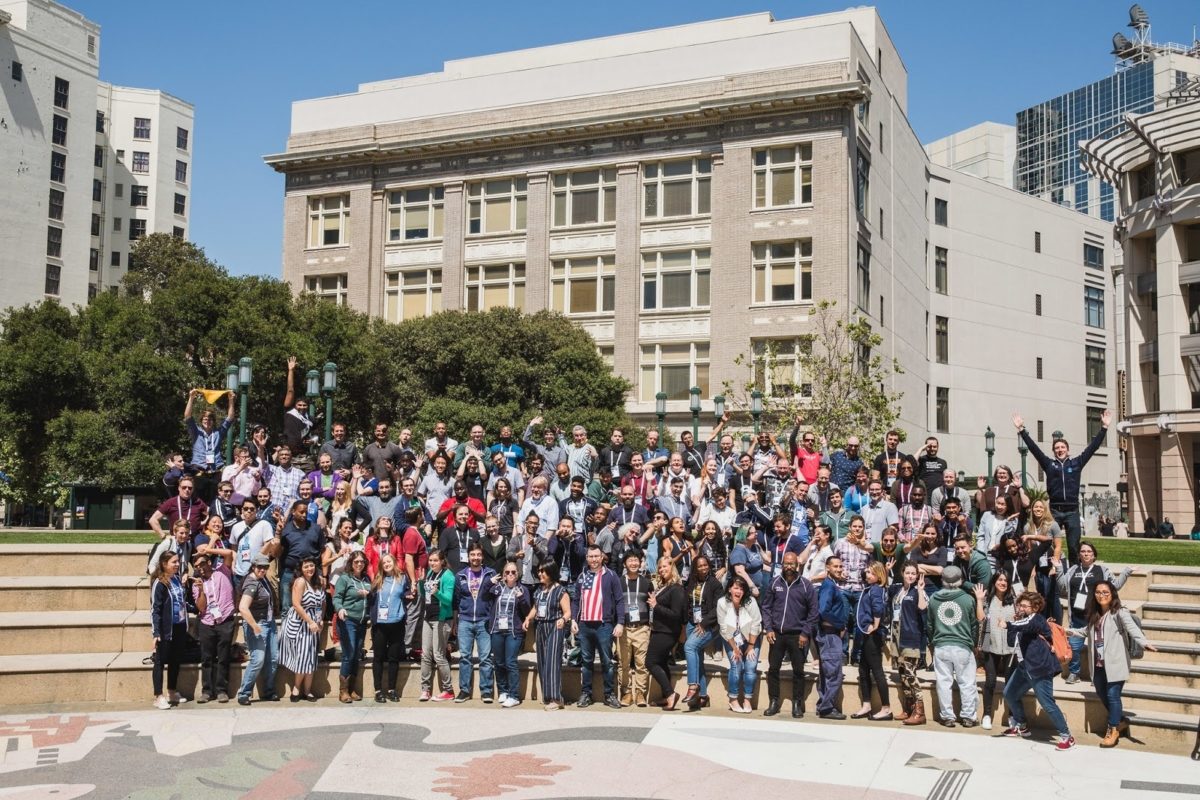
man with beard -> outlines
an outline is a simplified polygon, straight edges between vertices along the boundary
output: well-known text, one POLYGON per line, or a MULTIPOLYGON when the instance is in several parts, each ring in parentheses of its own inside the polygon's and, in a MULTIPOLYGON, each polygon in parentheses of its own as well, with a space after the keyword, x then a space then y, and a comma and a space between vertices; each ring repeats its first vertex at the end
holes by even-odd
POLYGON ((769 702, 763 716, 774 716, 780 712, 780 673, 785 653, 793 669, 791 714, 795 719, 804 716, 804 678, 803 667, 809 642, 816 631, 818 619, 818 598, 812 583, 800 575, 798 555, 792 551, 783 555, 782 574, 772 579, 765 590, 761 605, 763 631, 770 646, 767 679, 769 702))

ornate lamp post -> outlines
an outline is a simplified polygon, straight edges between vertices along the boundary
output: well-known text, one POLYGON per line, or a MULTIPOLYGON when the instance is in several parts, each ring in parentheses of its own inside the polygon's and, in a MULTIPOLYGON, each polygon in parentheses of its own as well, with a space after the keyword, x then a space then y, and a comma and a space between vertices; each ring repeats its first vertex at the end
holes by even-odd
MULTIPOLYGON (((238 380, 238 367, 234 365, 228 365, 226 371, 226 386, 227 390, 236 395, 239 387, 238 380)), ((225 463, 228 464, 232 462, 233 439, 227 432, 225 435, 225 463)))
POLYGON ((761 416, 763 412, 763 393, 756 389, 751 392, 751 413, 753 420, 755 434, 759 434, 760 428, 761 416))
POLYGON ((1028 486, 1027 479, 1026 461, 1029 450, 1023 439, 1018 438, 1018 443, 1017 447, 1021 460, 1021 472, 1022 486, 1028 486))
POLYGON ((325 398, 325 441, 331 439, 331 433, 333 417, 333 395, 337 387, 337 365, 331 362, 326 362, 323 368, 323 378, 322 393, 325 398))
POLYGON ((698 439, 699 417, 701 409, 701 402, 700 398, 701 390, 698 386, 693 386, 689 391, 689 406, 692 416, 692 424, 693 440, 698 439))
POLYGON ((656 412, 660 446, 664 436, 666 409, 667 394, 661 391, 656 394, 656 412))
POLYGON ((987 478, 989 482, 993 473, 993 459, 995 452, 995 435, 989 425, 984 435, 985 443, 985 451, 987 455, 987 478))
POLYGON ((240 392, 239 441, 241 445, 246 445, 246 432, 248 408, 248 395, 252 380, 253 359, 249 357, 242 357, 238 365, 238 385, 240 392))

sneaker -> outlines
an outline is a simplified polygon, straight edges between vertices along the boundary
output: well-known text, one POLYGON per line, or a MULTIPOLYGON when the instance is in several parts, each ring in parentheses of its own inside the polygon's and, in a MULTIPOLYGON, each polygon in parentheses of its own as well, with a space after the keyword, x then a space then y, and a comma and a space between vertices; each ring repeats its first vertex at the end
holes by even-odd
POLYGON ((211 698, 208 694, 202 693, 195 699, 198 704, 205 704, 209 702, 211 698))
POLYGON ((431 698, 435 701, 440 702, 454 700, 455 696, 449 691, 444 691, 431 698))
POLYGON ((169 699, 173 705, 181 705, 189 702, 189 698, 182 696, 177 692, 170 692, 169 699))
POLYGON ((171 704, 166 696, 159 696, 154 703, 154 707, 161 710, 167 710, 171 708, 171 704))
POLYGON ((1026 739, 1031 737, 1030 731, 1026 725, 1012 725, 1004 730, 1001 735, 1005 737, 1017 737, 1026 739))
POLYGON ((1069 673, 1065 680, 1066 684, 1075 684, 1079 682, 1080 678, 1077 673, 1069 673))
POLYGON ((521 701, 515 697, 507 696, 500 705, 504 708, 511 708, 520 705, 521 701))
POLYGON ((962 718, 959 723, 963 728, 971 728, 975 727, 978 723, 972 718, 962 718))
POLYGON ((615 695, 607 695, 604 701, 604 705, 617 710, 621 709, 621 703, 615 695))
POLYGON ((1055 744, 1056 751, 1065 751, 1073 748, 1076 743, 1072 735, 1066 734, 1068 735, 1060 735, 1055 744))
POLYGON ((239 705, 247 706, 251 706, 251 701, 249 697, 245 696, 239 695, 237 700, 239 705))
POLYGON ((951 719, 938 718, 938 722, 943 726, 949 728, 955 728, 955 720, 951 719))
POLYGON ((983 715, 981 727, 985 730, 992 730, 992 720, 990 715, 983 715))
POLYGON ((430 701, 432 696, 430 690, 423 690, 419 697, 419 702, 425 702, 430 701))
POLYGON ((544 707, 546 711, 555 711, 560 710, 561 706, 555 702, 547 703, 544 707))
POLYGON ((230 698, 226 692, 219 692, 217 696, 217 703, 227 703, 230 698))
POLYGON ((498 702, 502 705, 508 698, 508 694, 504 692, 501 692, 498 697, 498 702))
POLYGON ((494 700, 493 696, 489 693, 484 695, 481 699, 484 704, 492 704, 494 700))
POLYGON ((461 691, 453 698, 455 703, 462 703, 466 702, 472 698, 470 694, 464 691, 461 691))
POLYGON ((591 706, 593 703, 593 698, 587 694, 583 694, 579 699, 576 705, 580 708, 585 708, 591 706))

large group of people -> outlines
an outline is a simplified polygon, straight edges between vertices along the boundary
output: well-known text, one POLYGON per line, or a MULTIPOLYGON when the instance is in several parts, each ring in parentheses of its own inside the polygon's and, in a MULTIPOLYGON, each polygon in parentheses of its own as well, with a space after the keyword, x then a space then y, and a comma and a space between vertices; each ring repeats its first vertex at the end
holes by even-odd
POLYGON ((191 395, 185 412, 192 453, 171 455, 165 480, 171 492, 150 521, 163 540, 151 557, 155 703, 165 709, 180 701, 178 679, 190 611, 199 617, 202 682, 196 702, 231 700, 228 675, 238 619, 247 659, 236 701, 276 700, 276 668, 290 672, 290 702, 314 701, 325 633, 340 650, 338 700, 348 704, 362 699, 363 658, 370 644, 375 703, 399 700, 399 663, 420 663, 420 701, 522 703, 518 656, 529 649, 536 655, 539 701, 550 711, 566 704, 699 710, 711 705, 707 672, 715 658, 728 663, 724 702, 733 713, 753 713, 761 659, 766 662, 766 715, 805 715, 805 662, 816 662, 815 713, 823 719, 843 719, 842 679, 847 663, 858 670, 858 702, 849 717, 879 722, 991 728, 995 718, 1007 736, 1028 737, 1022 698, 1031 688, 1058 730, 1058 749, 1075 744, 1053 697, 1063 634, 1070 643, 1067 683, 1089 674, 1110 721, 1102 744, 1112 747, 1128 723, 1120 708, 1133 649, 1152 648, 1116 594, 1129 572, 1114 575, 1098 563, 1095 546, 1082 541, 1078 501, 1080 473, 1104 436, 1103 429, 1078 457, 1061 438, 1045 454, 1014 415, 1014 425, 1045 473, 1048 499, 1031 501, 1017 473, 1003 465, 968 490, 928 436, 917 454, 903 453, 901 432, 889 431, 882 452, 868 462, 856 436, 835 448, 797 418, 787 442, 765 430, 741 453, 723 419, 703 442, 684 430, 674 451, 649 430, 645 450, 635 451, 617 429, 597 448, 581 425, 566 431, 535 416, 522 431, 471 426, 459 442, 440 421, 424 442, 380 422, 361 449, 337 423, 328 442, 316 441, 305 401, 294 397, 295 360, 291 361, 282 435, 274 444, 263 425, 223 463, 229 416, 219 426, 210 411, 193 423, 191 395), (933 668, 938 706, 927 711, 917 672, 933 668), (562 668, 578 663, 582 686, 568 698, 562 668), (791 698, 782 695, 784 661, 791 667, 791 698), (687 689, 677 693, 674 671, 681 660, 687 689), (458 686, 452 683, 450 656, 458 652, 458 686), (997 706, 997 682, 1002 680, 1006 717, 997 706), (975 689, 978 669, 985 673, 982 703, 975 689), (888 660, 897 677, 889 687, 888 660))

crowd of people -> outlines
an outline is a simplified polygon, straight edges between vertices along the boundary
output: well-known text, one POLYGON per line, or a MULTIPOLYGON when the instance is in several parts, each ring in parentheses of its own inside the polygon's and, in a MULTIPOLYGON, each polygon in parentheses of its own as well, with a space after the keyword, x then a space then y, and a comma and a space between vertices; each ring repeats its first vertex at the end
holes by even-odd
POLYGON ((835 448, 797 418, 787 442, 765 430, 741 453, 723 419, 703 442, 683 430, 673 451, 650 429, 639 452, 615 429, 598 448, 581 425, 566 431, 535 416, 522 431, 471 426, 459 442, 440 421, 425 442, 380 422, 361 449, 337 423, 328 442, 316 442, 305 399, 295 397, 291 361, 282 435, 275 443, 262 425, 225 465, 223 452, 232 412, 219 426, 210 410, 194 423, 190 395, 185 413, 192 453, 171 455, 164 480, 171 492, 150 521, 163 540, 151 555, 155 704, 166 709, 179 702, 178 671, 189 642, 188 614, 198 615, 201 683, 196 702, 226 701, 276 700, 276 668, 290 672, 290 702, 313 701, 324 628, 340 650, 339 701, 362 700, 362 672, 369 636, 375 703, 397 701, 399 663, 420 663, 420 701, 522 703, 518 656, 531 648, 536 657, 540 702, 549 710, 594 704, 700 710, 711 705, 707 672, 715 658, 728 664, 724 702, 733 713, 753 713, 761 658, 766 661, 766 715, 805 716, 805 662, 816 662, 815 714, 824 719, 845 719, 840 695, 845 664, 858 668, 858 702, 849 717, 908 725, 1001 726, 1005 736, 1029 737, 1021 698, 1031 689, 1057 728, 1059 750, 1075 743, 1054 697, 1053 678, 1061 672, 1070 684, 1089 674, 1109 719, 1102 745, 1113 746, 1128 723, 1121 710, 1121 689, 1138 649, 1153 649, 1117 595, 1129 571, 1115 575, 1098 563, 1096 547, 1082 540, 1078 500, 1081 471, 1102 441, 1111 418, 1078 457, 1058 438, 1046 454, 1014 415, 1014 426, 1045 473, 1048 499, 1031 500, 1017 473, 1002 464, 972 489, 962 486, 931 435, 914 455, 901 452, 903 435, 891 430, 879 455, 867 461, 855 436, 835 448), (241 686, 230 687, 228 678, 238 619, 247 656, 241 686), (927 711, 918 672, 932 667, 938 707, 927 711), (582 689, 570 698, 563 687, 563 664, 579 664, 582 689), (673 669, 682 660, 687 691, 677 693, 673 669), (784 661, 791 666, 791 698, 782 697, 784 661), (458 683, 452 684, 450 656, 458 654, 458 683), (997 705, 997 683, 1002 680, 1006 714, 997 705), (982 701, 975 687, 979 668, 984 672, 982 701), (886 660, 897 674, 890 688, 886 660))

